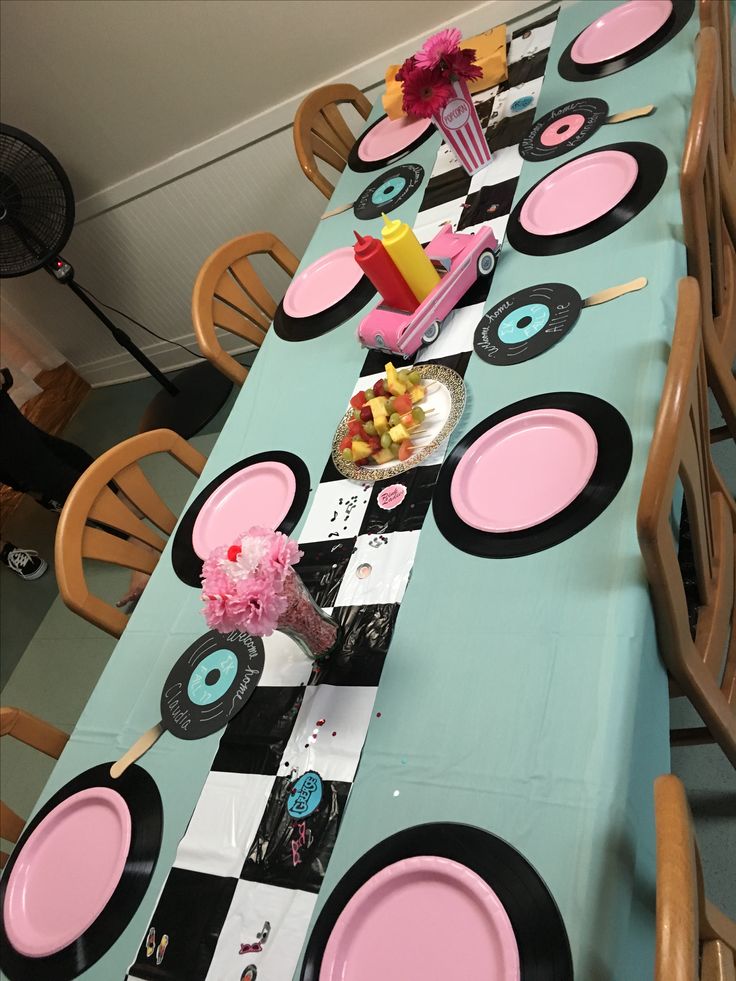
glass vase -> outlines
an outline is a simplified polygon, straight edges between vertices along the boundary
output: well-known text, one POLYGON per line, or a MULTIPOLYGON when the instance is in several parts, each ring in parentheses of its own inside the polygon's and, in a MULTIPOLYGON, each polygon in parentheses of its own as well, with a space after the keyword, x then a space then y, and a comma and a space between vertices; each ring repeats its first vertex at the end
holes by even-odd
POLYGON ((455 79, 451 82, 453 90, 453 95, 441 111, 432 117, 436 127, 440 130, 445 140, 453 150, 461 165, 470 176, 488 165, 493 158, 487 142, 474 104, 465 79, 455 79))
POLYGON ((337 621, 326 613, 315 601, 297 571, 290 567, 284 585, 284 592, 288 601, 287 608, 279 619, 277 629, 295 641, 310 659, 319 660, 327 657, 339 644, 341 629, 337 621))

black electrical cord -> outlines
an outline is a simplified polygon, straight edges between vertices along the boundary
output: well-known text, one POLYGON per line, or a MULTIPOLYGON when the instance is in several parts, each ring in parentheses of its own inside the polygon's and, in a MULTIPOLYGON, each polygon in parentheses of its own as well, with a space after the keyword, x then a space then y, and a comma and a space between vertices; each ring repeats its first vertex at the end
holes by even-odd
POLYGON ((177 342, 162 336, 124 312, 106 303, 100 299, 90 290, 78 283, 78 287, 92 299, 103 307, 122 316, 149 334, 155 337, 165 343, 173 345, 179 348, 189 354, 201 360, 207 360, 204 356, 197 352, 193 351, 181 344, 177 342))

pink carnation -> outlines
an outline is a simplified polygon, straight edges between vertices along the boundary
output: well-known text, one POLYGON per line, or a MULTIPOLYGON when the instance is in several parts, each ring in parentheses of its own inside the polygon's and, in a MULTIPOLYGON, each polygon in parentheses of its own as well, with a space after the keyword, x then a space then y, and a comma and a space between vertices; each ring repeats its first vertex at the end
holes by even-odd
POLYGON ((204 615, 209 627, 226 632, 237 628, 258 636, 269 636, 278 625, 279 618, 287 607, 287 600, 284 594, 284 582, 291 567, 302 555, 296 544, 283 534, 254 526, 230 546, 216 547, 203 563, 202 579, 203 585, 204 615))
POLYGON ((462 36, 460 31, 455 28, 443 30, 432 36, 426 41, 415 57, 417 66, 421 68, 432 69, 437 67, 459 48, 459 44, 462 36))

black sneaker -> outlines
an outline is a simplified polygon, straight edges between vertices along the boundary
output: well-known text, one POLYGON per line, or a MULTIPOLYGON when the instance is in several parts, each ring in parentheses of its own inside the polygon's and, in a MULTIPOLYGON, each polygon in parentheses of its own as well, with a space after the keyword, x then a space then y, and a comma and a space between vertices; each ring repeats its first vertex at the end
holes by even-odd
POLYGON ((0 554, 0 560, 24 580, 34 580, 40 578, 48 569, 48 562, 40 557, 35 550, 17 548, 8 543, 0 554))

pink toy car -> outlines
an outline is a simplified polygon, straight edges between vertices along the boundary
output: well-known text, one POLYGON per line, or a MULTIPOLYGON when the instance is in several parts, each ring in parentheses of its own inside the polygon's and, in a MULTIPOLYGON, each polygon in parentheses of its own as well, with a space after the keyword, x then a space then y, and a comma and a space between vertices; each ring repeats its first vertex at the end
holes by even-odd
POLYGON ((405 357, 413 355, 422 344, 432 343, 439 335, 443 321, 479 276, 488 276, 495 266, 498 243, 491 228, 485 227, 474 233, 453 233, 450 224, 445 224, 424 250, 440 274, 441 280, 413 313, 380 304, 365 317, 358 327, 358 339, 364 347, 375 348, 405 357))

